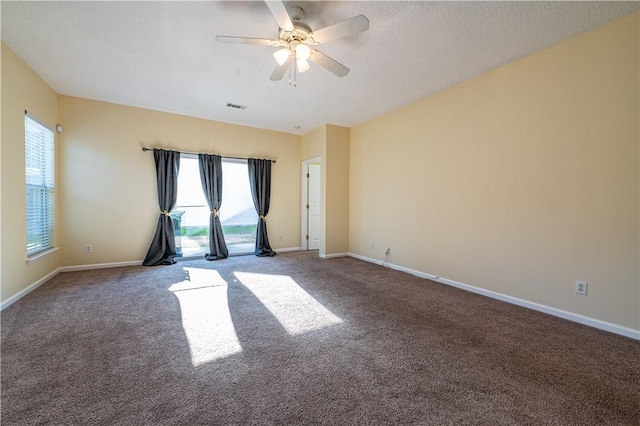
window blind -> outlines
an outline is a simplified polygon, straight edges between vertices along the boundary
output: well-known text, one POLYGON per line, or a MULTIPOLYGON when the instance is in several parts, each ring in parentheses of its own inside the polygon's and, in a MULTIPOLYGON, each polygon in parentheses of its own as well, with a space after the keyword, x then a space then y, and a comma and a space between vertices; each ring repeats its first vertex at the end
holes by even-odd
POLYGON ((26 213, 27 235, 27 256, 32 256, 53 247, 55 224, 55 160, 54 133, 53 129, 26 112, 25 117, 25 161, 26 183, 26 213))

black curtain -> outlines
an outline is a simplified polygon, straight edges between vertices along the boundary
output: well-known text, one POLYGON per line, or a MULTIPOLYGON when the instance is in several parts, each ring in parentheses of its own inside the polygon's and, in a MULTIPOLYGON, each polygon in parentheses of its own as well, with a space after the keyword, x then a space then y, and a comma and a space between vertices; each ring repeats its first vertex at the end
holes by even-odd
POLYGON ((273 256, 277 253, 271 249, 269 242, 267 233, 266 218, 269 210, 270 200, 271 172, 271 160, 248 159, 248 166, 249 178, 254 205, 259 216, 259 218, 256 235, 256 244, 254 254, 258 256, 273 256))
POLYGON ((177 198, 177 180, 180 162, 180 153, 175 151, 170 151, 159 149, 153 149, 157 176, 157 186, 160 214, 155 233, 147 254, 143 262, 145 266, 163 265, 177 263, 174 259, 176 252, 175 238, 173 222, 170 213, 175 206, 177 198))
POLYGON ((216 155, 198 154, 201 181, 204 192, 211 212, 210 216, 209 237, 209 247, 210 252, 205 255, 206 260, 216 260, 223 259, 228 257, 228 250, 225 242, 219 215, 219 211, 222 199, 222 170, 221 157, 216 155))

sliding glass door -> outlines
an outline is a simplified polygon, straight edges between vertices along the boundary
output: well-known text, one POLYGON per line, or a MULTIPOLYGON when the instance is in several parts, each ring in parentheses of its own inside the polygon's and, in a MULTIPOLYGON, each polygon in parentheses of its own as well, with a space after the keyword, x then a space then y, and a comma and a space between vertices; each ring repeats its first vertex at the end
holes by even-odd
POLYGON ((227 246, 230 254, 254 253, 258 216, 253 203, 249 181, 247 160, 227 160, 223 159, 222 163, 223 169, 223 196, 220 217, 227 246))
POLYGON ((178 190, 176 206, 171 214, 174 224, 176 239, 176 249, 178 257, 201 257, 208 252, 208 244, 209 222, 210 212, 202 188, 197 155, 181 154, 180 167, 178 178, 178 190))
MULTIPOLYGON (((178 178, 178 188, 177 205, 171 215, 173 219, 176 236, 176 248, 178 257, 193 258, 203 257, 209 250, 208 244, 209 220, 210 212, 203 193, 197 156, 190 154, 181 154, 181 160, 178 178)), ((246 160, 222 160, 223 176, 222 204, 220 210, 220 217, 227 246, 230 255, 235 254, 253 253, 255 246, 256 227, 258 219, 253 203, 249 183, 247 165, 246 160)))

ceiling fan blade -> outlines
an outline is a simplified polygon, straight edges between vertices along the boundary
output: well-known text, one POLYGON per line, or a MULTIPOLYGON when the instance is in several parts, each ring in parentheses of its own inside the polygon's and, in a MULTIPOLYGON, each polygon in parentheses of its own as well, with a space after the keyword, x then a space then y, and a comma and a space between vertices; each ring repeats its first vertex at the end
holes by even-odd
POLYGON ((238 44, 242 44, 263 45, 267 46, 276 47, 280 45, 280 42, 276 40, 265 39, 259 38, 239 37, 231 36, 216 36, 216 40, 223 43, 238 44))
POLYGON ((343 77, 347 75, 350 70, 346 67, 333 59, 314 49, 311 49, 311 55, 309 59, 333 73, 339 77, 343 77))
POLYGON ((288 58, 282 65, 277 65, 275 69, 270 78, 271 81, 277 81, 281 80, 288 69, 292 58, 288 58))
POLYGON ((369 26, 369 20, 363 15, 360 15, 335 24, 325 27, 313 32, 310 34, 317 43, 320 43, 354 34, 368 30, 369 26))
POLYGON ((286 31, 293 31, 294 27, 290 17, 283 2, 281 1, 264 1, 277 21, 280 28, 286 31))

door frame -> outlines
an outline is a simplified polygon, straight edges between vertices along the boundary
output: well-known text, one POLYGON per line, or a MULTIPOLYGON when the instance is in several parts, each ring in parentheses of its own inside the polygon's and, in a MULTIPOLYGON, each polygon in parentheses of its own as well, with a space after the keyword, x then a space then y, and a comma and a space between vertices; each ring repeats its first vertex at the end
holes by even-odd
MULTIPOLYGON (((321 194, 322 192, 322 156, 312 158, 302 161, 301 168, 301 235, 300 233, 301 241, 301 249, 305 251, 308 250, 308 242, 307 238, 308 232, 308 213, 307 209, 308 195, 308 180, 307 176, 309 164, 320 164, 321 194)), ((322 197, 320 193, 321 211, 322 209, 322 197)), ((321 232, 320 236, 321 240, 320 245, 322 245, 322 240, 323 236, 321 232)), ((322 212, 321 214, 321 221, 322 219, 322 212)))

